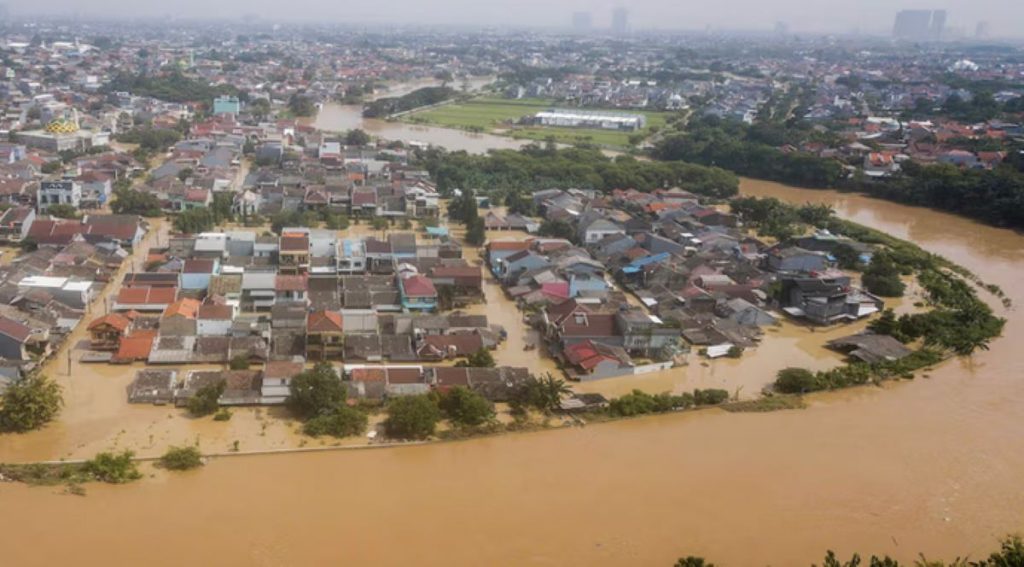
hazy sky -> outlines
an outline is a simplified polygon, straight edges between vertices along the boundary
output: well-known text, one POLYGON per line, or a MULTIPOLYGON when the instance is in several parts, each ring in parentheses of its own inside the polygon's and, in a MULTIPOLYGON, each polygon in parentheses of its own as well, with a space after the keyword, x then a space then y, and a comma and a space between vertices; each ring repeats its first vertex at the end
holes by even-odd
POLYGON ((989 21, 993 36, 1024 36, 1024 0, 750 0, 549 0, 386 0, 382 2, 343 0, 70 0, 6 0, 8 7, 17 14, 78 12, 81 16, 152 16, 172 14, 188 17, 233 17, 248 13, 274 19, 330 20, 357 23, 395 23, 568 26, 573 11, 592 12, 595 27, 608 27, 613 7, 622 6, 628 8, 632 28, 702 29, 707 26, 723 29, 770 30, 776 21, 786 22, 792 31, 848 32, 858 29, 867 32, 890 31, 896 10, 908 8, 947 9, 949 25, 972 33, 978 20, 989 21))

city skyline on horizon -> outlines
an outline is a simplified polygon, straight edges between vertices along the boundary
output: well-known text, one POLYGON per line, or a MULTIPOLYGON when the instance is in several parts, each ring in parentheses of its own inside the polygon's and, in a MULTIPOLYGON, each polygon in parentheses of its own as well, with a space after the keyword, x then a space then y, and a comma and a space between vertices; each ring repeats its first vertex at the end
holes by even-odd
POLYGON ((862 3, 850 17, 838 18, 829 6, 839 2, 832 0, 820 2, 817 10, 808 10, 796 0, 775 0, 769 4, 735 0, 689 12, 686 6, 658 0, 573 0, 555 8, 538 0, 521 0, 514 9, 507 0, 501 0, 497 5, 481 6, 466 0, 441 0, 426 7, 410 0, 401 0, 385 14, 366 6, 320 5, 319 0, 296 0, 297 9, 283 11, 278 4, 263 2, 244 3, 239 0, 228 0, 213 6, 194 0, 183 0, 170 11, 166 5, 152 5, 124 0, 52 0, 43 7, 25 0, 16 0, 5 3, 13 17, 75 16, 88 19, 125 19, 165 17, 200 20, 228 20, 250 15, 272 22, 295 23, 318 22, 360 25, 422 25, 426 26, 535 28, 540 29, 574 29, 573 20, 582 13, 589 16, 589 30, 599 31, 615 29, 614 12, 620 8, 626 12, 629 32, 714 30, 719 31, 772 31, 781 22, 790 33, 890 35, 896 15, 905 10, 943 10, 950 16, 945 28, 953 36, 972 38, 979 24, 985 28, 988 37, 1014 38, 1024 36, 1024 4, 1018 5, 1001 0, 948 0, 932 3, 916 0, 895 5, 874 0, 862 3))

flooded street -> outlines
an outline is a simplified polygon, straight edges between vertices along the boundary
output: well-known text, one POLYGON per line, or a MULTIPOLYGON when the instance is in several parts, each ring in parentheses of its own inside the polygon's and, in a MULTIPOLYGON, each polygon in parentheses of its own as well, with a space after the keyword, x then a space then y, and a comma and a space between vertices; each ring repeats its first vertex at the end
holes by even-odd
MULTIPOLYGON (((885 553, 910 561, 923 551, 930 559, 975 558, 995 547, 1000 536, 1024 529, 1024 360, 1017 351, 1024 342, 1021 312, 998 310, 1010 320, 1003 337, 971 359, 951 361, 915 381, 813 396, 808 410, 764 414, 732 414, 711 410, 575 428, 406 448, 215 459, 202 470, 174 475, 144 467, 148 478, 128 486, 88 485, 86 498, 59 494, 63 489, 0 484, 0 510, 0 532, 5 565, 112 564, 321 565, 325 564, 506 565, 670 565, 681 555, 702 555, 721 565, 811 565, 830 547, 838 552, 885 553), (172 554, 158 548, 166 540, 179 543, 172 554)), ((743 179, 743 194, 832 204, 841 216, 913 241, 971 269, 986 281, 1000 285, 1018 306, 1024 303, 1024 237, 953 216, 837 192, 805 190, 743 179)), ((704 367, 694 355, 689 366, 666 373, 583 386, 610 393, 638 386, 654 391, 718 385, 753 395, 780 364, 824 367, 839 362, 834 354, 801 346, 821 339, 802 327, 784 326, 748 357, 704 367)), ((542 368, 550 362, 520 348, 526 337, 512 325, 522 317, 496 300, 501 291, 491 280, 483 310, 511 333, 499 363, 542 368)), ((162 409, 138 408, 147 418, 119 424, 126 436, 145 437, 147 425, 165 419, 162 409)), ((57 444, 87 439, 71 423, 45 429, 57 444)), ((93 411, 104 420, 105 404, 124 404, 121 397, 115 402, 98 400, 73 414, 84 424, 93 411)), ((0 455, 25 452, 10 447, 34 437, 4 436, 0 455)), ((123 395, 123 385, 115 380, 88 396, 123 395)), ((293 432, 285 425, 270 436, 285 443, 293 432)), ((256 420, 234 418, 227 427, 253 427, 256 420)), ((206 430, 186 428, 174 434, 207 435, 206 430)))

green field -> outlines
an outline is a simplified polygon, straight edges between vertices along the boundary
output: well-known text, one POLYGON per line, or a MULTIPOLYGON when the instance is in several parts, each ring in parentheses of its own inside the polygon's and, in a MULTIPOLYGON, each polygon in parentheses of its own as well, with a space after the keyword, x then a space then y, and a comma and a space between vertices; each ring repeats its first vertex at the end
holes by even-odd
MULTIPOLYGON (((434 125, 449 128, 506 135, 511 137, 537 140, 541 141, 553 136, 558 142, 567 143, 585 142, 614 147, 627 147, 632 132, 577 128, 562 128, 538 126, 521 126, 515 123, 522 117, 557 106, 554 101, 542 99, 509 99, 481 97, 464 102, 449 104, 410 114, 401 119, 405 122, 434 125)), ((630 111, 646 115, 648 127, 642 132, 650 136, 652 127, 662 128, 671 113, 652 111, 630 111)))

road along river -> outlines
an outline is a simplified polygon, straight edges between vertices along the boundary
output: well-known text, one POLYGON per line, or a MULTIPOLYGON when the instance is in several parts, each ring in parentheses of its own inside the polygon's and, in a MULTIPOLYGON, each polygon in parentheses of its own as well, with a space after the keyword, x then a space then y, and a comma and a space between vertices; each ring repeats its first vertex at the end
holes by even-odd
MULTIPOLYGON (((217 459, 198 471, 172 475, 154 470, 152 477, 128 486, 88 485, 88 497, 62 496, 61 490, 0 483, 0 541, 5 565, 184 565, 368 565, 671 565, 680 554, 704 555, 720 565, 809 565, 826 551, 887 553, 908 561, 920 553, 944 559, 991 550, 1001 535, 1024 529, 1024 337, 1021 311, 1010 310, 1004 337, 970 360, 951 361, 915 381, 814 396, 807 410, 762 414, 728 414, 715 410, 655 417, 570 429, 404 448, 217 459)), ((830 203, 842 216, 911 240, 973 270, 986 281, 1001 285, 1017 305, 1024 304, 1024 236, 944 214, 831 191, 811 191, 744 179, 744 194, 830 203)))

